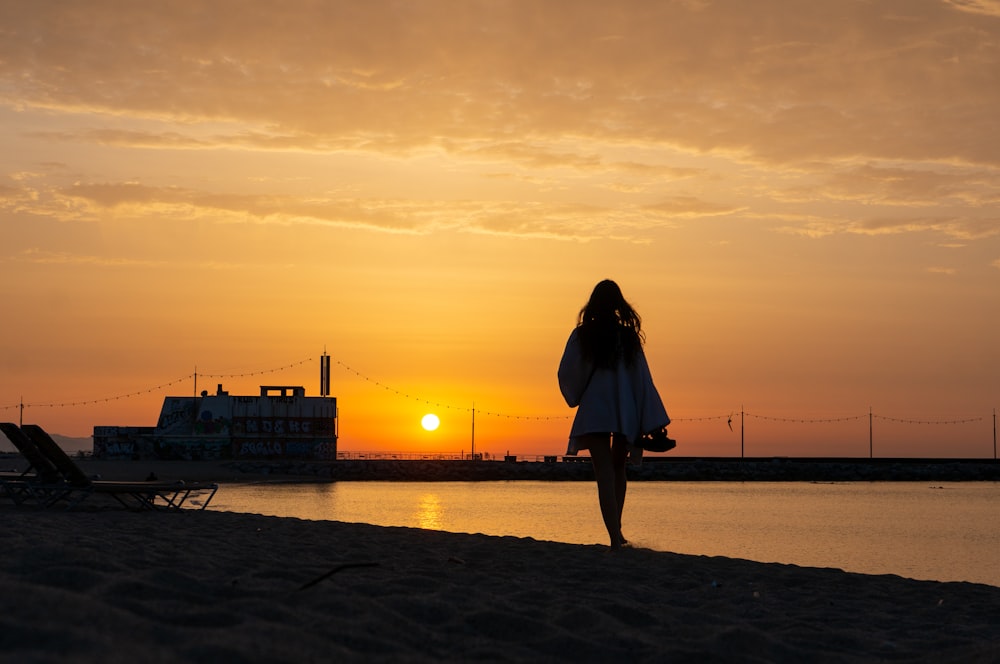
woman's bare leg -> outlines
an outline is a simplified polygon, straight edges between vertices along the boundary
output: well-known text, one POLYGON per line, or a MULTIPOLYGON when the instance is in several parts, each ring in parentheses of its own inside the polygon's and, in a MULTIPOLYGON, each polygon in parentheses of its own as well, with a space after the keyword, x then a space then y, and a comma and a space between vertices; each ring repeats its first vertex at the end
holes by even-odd
POLYGON ((618 521, 618 537, 621 544, 627 543, 621 531, 621 521, 627 488, 626 466, 629 454, 627 441, 622 434, 614 434, 612 441, 611 454, 614 473, 614 488, 617 507, 618 521))
POLYGON ((589 436, 588 445, 598 490, 599 502, 603 520, 609 535, 611 548, 619 548, 622 544, 620 523, 621 511, 616 491, 615 469, 609 435, 598 436, 589 436))

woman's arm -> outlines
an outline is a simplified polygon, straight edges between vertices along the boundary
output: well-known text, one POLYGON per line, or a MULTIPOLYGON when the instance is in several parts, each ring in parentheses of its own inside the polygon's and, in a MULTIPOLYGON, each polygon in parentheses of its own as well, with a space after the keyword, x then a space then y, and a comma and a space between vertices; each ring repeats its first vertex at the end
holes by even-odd
POLYGON ((567 342, 558 370, 558 379, 561 392, 567 404, 571 407, 578 406, 589 381, 593 369, 583 358, 576 328, 574 329, 567 342))

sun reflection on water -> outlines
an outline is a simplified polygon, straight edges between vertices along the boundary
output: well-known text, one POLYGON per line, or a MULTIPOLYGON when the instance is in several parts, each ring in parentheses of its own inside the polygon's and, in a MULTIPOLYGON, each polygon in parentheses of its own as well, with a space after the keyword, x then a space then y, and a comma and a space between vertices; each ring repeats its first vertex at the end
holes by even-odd
POLYGON ((443 511, 440 498, 437 494, 431 493, 427 493, 420 496, 419 503, 415 516, 417 527, 424 529, 438 530, 442 529, 442 523, 443 511))
MULTIPOLYGON (((996 553, 1000 545, 995 506, 1000 503, 1000 486, 993 482, 942 483, 929 490, 927 482, 893 482, 820 484, 788 482, 632 482, 625 510, 625 533, 636 546, 680 554, 736 557, 759 561, 841 569, 868 574, 895 574, 919 579, 974 582, 1000 586, 1000 567, 996 553)), ((336 482, 328 484, 226 485, 207 509, 432 530, 530 538, 578 544, 605 544, 607 538, 591 482, 512 481, 508 482, 336 482)))

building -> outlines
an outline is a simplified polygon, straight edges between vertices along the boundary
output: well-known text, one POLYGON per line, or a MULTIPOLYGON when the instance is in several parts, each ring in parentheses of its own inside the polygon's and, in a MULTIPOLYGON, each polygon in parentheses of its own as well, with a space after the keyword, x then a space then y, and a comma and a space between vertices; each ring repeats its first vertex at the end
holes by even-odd
POLYGON ((307 397, 302 386, 261 386, 259 396, 231 396, 220 384, 213 396, 204 391, 199 396, 165 397, 156 427, 120 426, 94 426, 94 458, 111 459, 277 459, 336 460, 338 435, 337 402, 321 385, 323 396, 307 397))

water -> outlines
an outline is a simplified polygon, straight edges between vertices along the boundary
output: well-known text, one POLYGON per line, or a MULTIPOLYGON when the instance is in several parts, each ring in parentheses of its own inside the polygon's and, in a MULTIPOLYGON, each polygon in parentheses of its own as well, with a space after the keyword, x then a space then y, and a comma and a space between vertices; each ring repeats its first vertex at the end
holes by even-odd
MULTIPOLYGON (((815 567, 829 567, 867 574, 895 574, 910 578, 945 581, 968 581, 1000 586, 1000 483, 830 483, 632 482, 630 486, 623 521, 625 536, 638 546, 687 554, 731 557, 815 567)), ((582 544, 607 543, 593 482, 345 482, 326 484, 224 485, 209 509, 281 516, 524 537, 582 544)))

